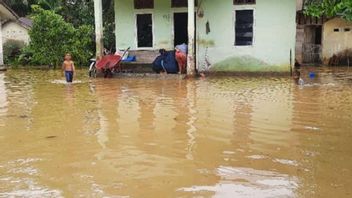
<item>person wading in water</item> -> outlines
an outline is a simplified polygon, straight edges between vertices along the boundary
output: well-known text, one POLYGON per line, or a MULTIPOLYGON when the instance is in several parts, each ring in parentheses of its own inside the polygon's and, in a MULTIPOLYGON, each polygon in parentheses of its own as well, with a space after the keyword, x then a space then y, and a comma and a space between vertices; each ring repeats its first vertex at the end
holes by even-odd
POLYGON ((62 69, 66 78, 66 82, 68 83, 72 83, 73 82, 73 78, 75 70, 74 61, 73 63, 71 54, 67 53, 65 56, 64 61, 62 65, 62 69))

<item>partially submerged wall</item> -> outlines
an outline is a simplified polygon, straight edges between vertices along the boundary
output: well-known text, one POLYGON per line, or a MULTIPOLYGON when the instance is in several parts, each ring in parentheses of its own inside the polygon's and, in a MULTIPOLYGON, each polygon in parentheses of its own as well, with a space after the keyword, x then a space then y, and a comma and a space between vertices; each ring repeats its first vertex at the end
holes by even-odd
POLYGON ((296 26, 296 0, 257 0, 255 5, 233 6, 233 0, 224 0, 220 1, 208 0, 204 0, 200 8, 204 10, 204 16, 197 19, 197 47, 198 53, 197 58, 199 70, 228 71, 290 71, 290 56, 294 63, 296 26), (254 42, 252 46, 234 46, 235 36, 234 25, 235 9, 254 9, 254 42), (207 35, 207 23, 210 31, 207 35))
POLYGON ((328 21, 324 24, 323 29, 323 60, 324 64, 328 64, 330 59, 331 58, 335 55, 339 55, 345 51, 352 50, 352 23, 347 21, 340 18, 335 18, 333 19, 328 21))

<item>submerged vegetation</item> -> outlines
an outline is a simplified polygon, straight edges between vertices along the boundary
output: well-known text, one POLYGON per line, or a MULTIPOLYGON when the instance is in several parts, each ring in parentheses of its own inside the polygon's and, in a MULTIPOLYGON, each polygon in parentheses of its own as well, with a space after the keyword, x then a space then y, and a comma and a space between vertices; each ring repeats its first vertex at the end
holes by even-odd
MULTIPOLYGON (((19 16, 33 19, 33 28, 29 32, 31 40, 28 46, 21 49, 17 55, 17 59, 8 62, 8 63, 25 65, 29 64, 34 65, 50 65, 57 66, 62 60, 63 55, 67 52, 73 54, 74 58, 78 65, 83 65, 87 64, 89 58, 93 56, 95 50, 94 27, 94 0, 10 0, 5 0, 8 4, 19 16)), ((110 50, 115 50, 114 26, 114 13, 112 0, 103 1, 104 17, 104 32, 105 36, 104 45, 110 50)))

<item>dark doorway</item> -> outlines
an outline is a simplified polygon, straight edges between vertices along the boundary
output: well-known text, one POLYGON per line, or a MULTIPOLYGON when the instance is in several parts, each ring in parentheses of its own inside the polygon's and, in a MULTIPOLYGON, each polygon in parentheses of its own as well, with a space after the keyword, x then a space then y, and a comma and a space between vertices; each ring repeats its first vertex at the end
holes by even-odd
POLYGON ((315 44, 320 45, 322 44, 322 26, 316 26, 315 29, 315 44))
POLYGON ((152 14, 137 14, 137 43, 138 47, 153 47, 153 29, 152 14))
POLYGON ((308 64, 320 64, 322 61, 321 55, 322 53, 322 45, 321 47, 322 41, 322 26, 320 25, 306 25, 304 28, 304 33, 303 54, 303 63, 308 64))
POLYGON ((188 13, 174 13, 174 43, 175 47, 177 45, 184 44, 182 43, 188 44, 188 13))

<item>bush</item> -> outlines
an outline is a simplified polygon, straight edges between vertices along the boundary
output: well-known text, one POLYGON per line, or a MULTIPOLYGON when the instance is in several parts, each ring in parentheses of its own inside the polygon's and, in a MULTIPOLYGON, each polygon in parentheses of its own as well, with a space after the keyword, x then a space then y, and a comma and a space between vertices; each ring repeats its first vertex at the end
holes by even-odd
POLYGON ((22 41, 13 40, 9 40, 5 42, 3 46, 4 60, 4 61, 6 64, 10 64, 15 63, 17 59, 20 55, 21 54, 21 50, 25 47, 25 43, 22 41))
POLYGON ((77 65, 87 64, 90 57, 91 59, 94 44, 93 39, 93 26, 84 25, 76 28, 71 24, 64 21, 63 17, 50 10, 45 10, 37 6, 33 6, 34 15, 33 16, 33 26, 29 33, 31 40, 29 46, 24 49, 22 54, 21 61, 27 61, 31 64, 42 65, 52 65, 56 66, 60 65, 63 60, 65 53, 71 53, 77 65))

